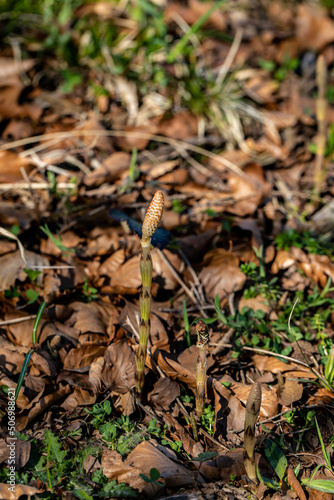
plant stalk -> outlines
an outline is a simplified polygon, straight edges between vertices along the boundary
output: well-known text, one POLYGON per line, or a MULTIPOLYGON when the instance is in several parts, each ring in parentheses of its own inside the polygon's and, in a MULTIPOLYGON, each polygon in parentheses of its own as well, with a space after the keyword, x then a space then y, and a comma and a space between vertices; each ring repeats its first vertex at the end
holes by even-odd
POLYGON ((256 484, 258 483, 257 479, 254 449, 255 449, 255 425, 260 411, 262 395, 261 390, 261 386, 259 382, 255 382, 252 386, 248 397, 246 406, 244 440, 244 465, 248 476, 251 481, 256 484))
POLYGON ((139 344, 136 356, 136 393, 140 399, 143 390, 145 375, 145 365, 148 341, 150 333, 151 288, 153 267, 150 251, 151 247, 151 238, 157 228, 162 216, 164 204, 164 199, 161 191, 157 191, 154 196, 149 206, 144 219, 142 229, 142 238, 141 242, 142 250, 142 254, 140 260, 140 270, 142 282, 142 288, 140 298, 140 309, 141 317, 139 329, 139 344))
POLYGON ((197 347, 198 351, 198 355, 196 369, 196 414, 199 419, 203 414, 206 396, 206 383, 207 361, 209 334, 207 325, 201 320, 199 320, 196 326, 196 331, 198 338, 197 347))

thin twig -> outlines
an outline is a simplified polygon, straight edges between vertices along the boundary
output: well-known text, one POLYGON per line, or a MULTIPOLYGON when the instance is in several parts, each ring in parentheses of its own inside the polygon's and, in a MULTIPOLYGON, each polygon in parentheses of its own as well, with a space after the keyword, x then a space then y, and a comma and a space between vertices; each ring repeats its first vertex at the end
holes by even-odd
MULTIPOLYGON (((95 137, 100 136, 123 137, 140 138, 165 143, 170 145, 175 148, 180 147, 198 154, 202 155, 215 161, 215 168, 219 170, 223 169, 218 166, 220 164, 224 169, 227 168, 231 170, 241 177, 245 178, 246 174, 232 162, 216 154, 206 150, 204 148, 182 141, 154 134, 139 131, 93 130, 80 130, 76 129, 71 131, 44 134, 23 139, 4 144, 0 148, 0 150, 8 150, 34 143, 41 141, 48 141, 53 140, 53 144, 66 138, 70 138, 78 136, 91 136, 95 137)), ((28 155, 30 150, 26 150, 24 154, 28 155)))

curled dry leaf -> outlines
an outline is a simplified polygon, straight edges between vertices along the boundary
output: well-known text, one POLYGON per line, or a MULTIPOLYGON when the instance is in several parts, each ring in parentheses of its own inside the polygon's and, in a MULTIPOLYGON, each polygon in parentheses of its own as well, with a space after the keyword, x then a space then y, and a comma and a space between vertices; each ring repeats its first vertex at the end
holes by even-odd
POLYGON ((96 400, 96 396, 92 392, 91 390, 86 390, 82 388, 75 387, 72 394, 69 395, 66 399, 60 406, 66 411, 72 411, 79 406, 83 406, 90 405, 94 404, 96 400))
POLYGON ((276 391, 280 404, 286 406, 290 406, 292 403, 300 400, 303 394, 303 385, 296 380, 292 380, 284 377, 284 381, 283 385, 278 387, 276 391))
POLYGON ((89 187, 96 187, 100 186, 103 182, 110 182, 118 178, 125 171, 129 168, 131 160, 131 154, 124 152, 115 152, 107 157, 102 163, 100 167, 94 170, 85 176, 84 180, 84 184, 89 187))
MULTIPOLYGON (((172 379, 176 379, 186 383, 189 388, 195 391, 196 383, 196 376, 195 369, 190 369, 182 365, 176 361, 169 357, 167 353, 160 351, 154 345, 151 350, 153 356, 159 367, 167 377, 171 377, 172 379)), ((149 356, 146 360, 147 365, 154 371, 155 370, 155 366, 149 356)))
POLYGON ((41 397, 38 395, 33 402, 26 406, 28 407, 31 406, 31 409, 22 413, 16 417, 16 429, 21 432, 27 425, 45 410, 70 393, 71 390, 69 385, 57 389, 54 393, 41 397))
POLYGON ((135 357, 134 353, 126 341, 122 341, 114 342, 108 347, 104 354, 104 366, 101 375, 101 379, 106 387, 111 390, 123 394, 129 391, 135 385, 135 357))
POLYGON ((152 391, 149 395, 149 400, 157 406, 157 408, 161 408, 168 411, 170 405, 176 398, 180 396, 180 386, 175 382, 169 378, 165 377, 161 377, 155 383, 152 391))
POLYGON ((246 276, 239 268, 239 259, 233 254, 221 248, 217 248, 210 251, 204 256, 203 267, 199 274, 199 278, 205 289, 207 297, 213 300, 216 294, 218 294, 220 299, 231 293, 238 291, 242 288, 246 280, 246 276))
POLYGON ((65 358, 64 363, 64 369, 74 369, 88 366, 97 358, 104 355, 106 349, 106 345, 96 344, 89 344, 89 343, 78 348, 71 349, 65 358))
POLYGON ((215 407, 215 432, 214 436, 218 441, 223 442, 231 441, 235 445, 239 443, 239 438, 234 433, 234 429, 239 429, 244 427, 245 413, 245 409, 241 404, 238 398, 233 394, 231 390, 215 379, 212 379, 212 386, 214 393, 215 407))
POLYGON ((92 363, 90 368, 89 371, 89 381, 93 390, 94 394, 98 394, 101 388, 101 377, 102 371, 104 367, 105 361, 103 357, 99 357, 92 363))
MULTIPOLYGON (((265 385, 262 389, 262 396, 260 414, 263 418, 268 418, 273 417, 277 413, 278 409, 278 399, 275 391, 271 390, 265 385)), ((233 381, 230 387, 235 394, 238 399, 246 406, 248 396, 252 386, 239 383, 233 381)))
MULTIPOLYGON (((16 252, 9 254, 0 257, 0 290, 5 290, 10 288, 15 285, 16 280, 23 281, 27 280, 27 275, 24 271, 25 268, 34 268, 40 266, 46 266, 50 265, 49 260, 41 255, 30 251, 25 251, 26 263, 22 258, 20 251, 18 249, 16 252)), ((43 276, 42 274, 37 277, 36 282, 41 286, 43 282, 43 276)))
MULTIPOLYGON (((155 440, 141 442, 129 455, 125 461, 126 464, 140 469, 144 474, 148 476, 151 468, 158 468, 161 476, 168 488, 172 488, 185 487, 192 484, 195 478, 194 473, 179 463, 176 454, 170 449, 158 444, 155 440)), ((148 485, 144 487, 145 493, 149 492, 151 495, 152 488, 148 485)))
POLYGON ((0 483, 0 498, 3 500, 18 500, 23 496, 29 499, 33 497, 38 494, 42 494, 43 491, 34 487, 20 484, 15 484, 15 491, 9 490, 9 483, 0 483))
POLYGON ((103 470, 103 474, 110 480, 117 479, 118 482, 123 482, 129 485, 133 488, 141 492, 145 486, 145 482, 140 478, 139 474, 142 472, 140 467, 136 467, 127 464, 123 462, 122 457, 117 451, 103 448, 103 452, 101 461, 101 465, 103 470))

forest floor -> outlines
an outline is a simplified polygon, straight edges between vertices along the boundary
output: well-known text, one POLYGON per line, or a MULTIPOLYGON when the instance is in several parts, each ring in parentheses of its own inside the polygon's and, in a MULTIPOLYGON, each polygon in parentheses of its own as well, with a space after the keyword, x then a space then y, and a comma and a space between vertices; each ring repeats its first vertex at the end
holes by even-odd
POLYGON ((319 500, 334 498, 333 450, 334 440, 334 261, 333 257, 334 201, 334 30, 332 2, 293 2, 257 0, 215 2, 189 1, 44 1, 3 1, 0 14, 0 416, 0 498, 91 499, 105 498, 186 499, 293 498, 319 500), (153 269, 151 323, 142 397, 135 391, 141 288, 141 225, 147 208, 157 189, 163 192, 165 205, 161 223, 152 240, 153 269), (244 464, 244 434, 247 397, 255 381, 263 391, 256 431, 257 481, 249 481, 244 464), (200 417, 195 411, 198 319, 206 322, 209 332, 205 407, 200 417))

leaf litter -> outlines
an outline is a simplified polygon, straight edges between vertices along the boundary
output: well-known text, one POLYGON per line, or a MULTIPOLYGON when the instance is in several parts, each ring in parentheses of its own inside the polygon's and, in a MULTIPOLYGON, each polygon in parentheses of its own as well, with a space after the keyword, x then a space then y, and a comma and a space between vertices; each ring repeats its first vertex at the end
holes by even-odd
MULTIPOLYGON (((47 58, 40 59, 41 37, 28 44, 21 55, 6 36, 1 51, 0 93, 1 136, 0 151, 0 315, 0 370, 2 433, 0 444, 0 498, 16 499, 24 495, 34 498, 170 498, 182 491, 182 498, 292 498, 326 499, 333 496, 334 304, 333 223, 333 132, 331 123, 333 96, 333 23, 330 2, 287 4, 276 2, 226 2, 226 9, 206 1, 170 2, 145 7, 149 16, 156 12, 156 37, 166 29, 169 37, 159 39, 160 50, 131 52, 144 32, 130 2, 125 8, 105 2, 81 3, 73 12, 73 25, 60 19, 59 30, 67 29, 77 51, 77 62, 64 69, 51 50, 47 58), (142 399, 136 393, 136 355, 140 323, 140 251, 141 223, 151 198, 158 189, 164 193, 165 207, 160 227, 152 239, 153 280, 149 339, 142 399), (247 401, 253 383, 261 383, 262 400, 255 432, 255 462, 259 477, 249 480, 244 463, 244 438, 247 401), (326 87, 328 134, 324 139, 320 196, 315 197, 315 159, 319 151, 319 105, 316 60, 321 53, 329 69, 326 87), (202 318, 210 330, 204 413, 198 418, 195 414, 197 348, 195 344, 195 325, 202 318), (118 43, 100 50, 108 69, 83 55, 89 32, 81 29, 89 17, 93 31, 113 21, 118 43), (9 464, 7 418, 8 390, 18 390, 16 405, 16 490, 11 493, 6 483, 9 464), (43 299, 47 304, 33 340, 34 320, 43 299), (30 360, 22 385, 18 381, 28 355, 30 360)), ((69 56, 58 38, 64 60, 69 56)))

